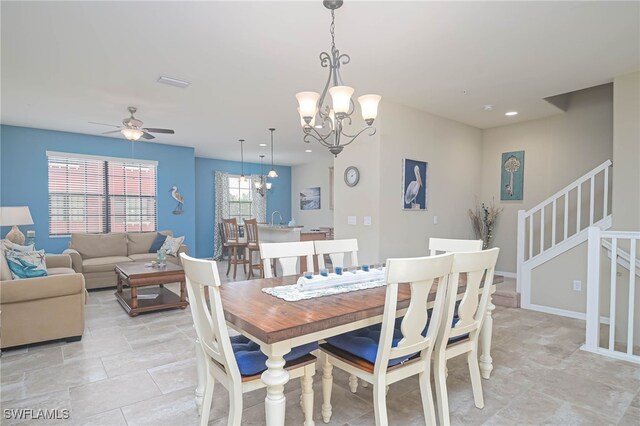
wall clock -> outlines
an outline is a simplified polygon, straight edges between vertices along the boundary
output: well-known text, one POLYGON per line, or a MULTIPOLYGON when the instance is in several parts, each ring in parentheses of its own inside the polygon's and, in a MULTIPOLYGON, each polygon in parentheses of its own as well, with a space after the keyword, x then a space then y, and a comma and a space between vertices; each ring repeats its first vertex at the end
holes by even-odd
POLYGON ((353 187, 357 185, 359 181, 360 177, 360 173, 357 167, 353 166, 348 166, 350 167, 347 167, 344 174, 344 178, 345 182, 349 187, 353 187))

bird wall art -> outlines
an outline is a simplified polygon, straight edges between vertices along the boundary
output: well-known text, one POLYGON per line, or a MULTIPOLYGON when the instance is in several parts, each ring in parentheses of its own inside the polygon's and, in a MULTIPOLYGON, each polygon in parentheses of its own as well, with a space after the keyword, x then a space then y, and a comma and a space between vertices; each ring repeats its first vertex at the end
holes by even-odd
POLYGON ((183 206, 184 202, 184 198, 178 191, 176 186, 173 186, 170 191, 172 196, 177 202, 177 204, 175 208, 172 213, 177 215, 180 214, 184 213, 183 206))

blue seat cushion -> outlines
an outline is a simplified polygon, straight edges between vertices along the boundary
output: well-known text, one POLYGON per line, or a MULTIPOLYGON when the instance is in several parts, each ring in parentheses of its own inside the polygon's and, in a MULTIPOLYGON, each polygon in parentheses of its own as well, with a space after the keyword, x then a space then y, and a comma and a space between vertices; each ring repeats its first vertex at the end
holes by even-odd
MULTIPOLYGON (((268 357, 260 350, 260 346, 243 335, 231 336, 231 342, 235 358, 241 375, 246 376, 252 376, 267 370, 266 363, 268 357)), ((284 356, 285 362, 293 361, 308 354, 319 347, 317 342, 313 342, 308 344, 296 347, 284 356)))
MULTIPOLYGON (((332 337, 326 339, 328 343, 340 349, 374 364, 377 355, 382 325, 374 325, 332 337)), ((403 317, 395 319, 394 330, 392 342, 392 348, 396 347, 403 336, 400 328, 403 317)), ((405 362, 419 353, 415 353, 406 356, 389 360, 389 367, 405 362)), ((468 334, 449 339, 449 344, 457 342, 467 338, 468 334)), ((457 315, 457 303, 456 310, 452 323, 453 327, 459 319, 457 315)), ((429 324, 429 320, 421 335, 426 336, 429 324)))

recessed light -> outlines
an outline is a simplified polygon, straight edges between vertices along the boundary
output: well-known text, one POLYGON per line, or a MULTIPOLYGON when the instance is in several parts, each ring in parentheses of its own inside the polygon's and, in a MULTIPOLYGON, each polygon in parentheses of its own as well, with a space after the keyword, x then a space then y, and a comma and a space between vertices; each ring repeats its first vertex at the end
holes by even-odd
POLYGON ((313 151, 310 149, 306 149, 305 151, 306 153, 310 153, 313 151))
POLYGON ((165 84, 181 88, 185 88, 189 86, 191 82, 189 82, 174 78, 165 76, 160 76, 157 81, 159 83, 165 84))
POLYGON ((518 112, 516 111, 510 111, 505 113, 506 116, 513 116, 518 115, 518 112))
POLYGON ((265 143, 260 143, 259 146, 261 147, 265 147, 268 145, 265 143))
POLYGON ((484 105, 483 108, 486 111, 492 111, 494 110, 494 106, 490 104, 486 104, 488 105, 484 105))

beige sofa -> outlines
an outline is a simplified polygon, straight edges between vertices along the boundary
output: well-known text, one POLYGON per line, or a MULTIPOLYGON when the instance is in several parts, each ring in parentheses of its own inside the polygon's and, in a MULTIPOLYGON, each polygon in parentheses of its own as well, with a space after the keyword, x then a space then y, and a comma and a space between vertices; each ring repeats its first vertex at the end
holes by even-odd
MULTIPOLYGON (((156 232, 134 232, 129 233, 89 234, 80 233, 72 234, 68 249, 63 252, 71 256, 74 271, 84 274, 86 289, 114 287, 118 284, 114 270, 116 264, 137 261, 149 262, 156 259, 156 253, 149 253, 150 248, 156 236, 156 232)), ((167 261, 179 264, 179 253, 188 253, 188 248, 183 244, 178 251, 178 256, 167 256, 167 261)), ((172 236, 172 231, 159 231, 159 233, 172 236)))
POLYGON ((71 258, 67 255, 47 255, 46 260, 48 276, 43 277, 13 280, 3 254, 0 254, 0 323, 0 348, 4 348, 57 339, 80 340, 84 330, 85 283, 83 276, 72 269, 71 258))

